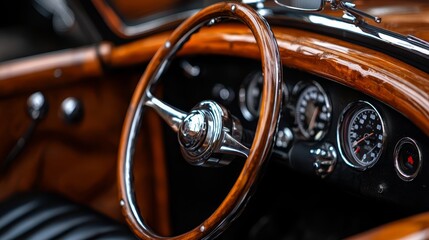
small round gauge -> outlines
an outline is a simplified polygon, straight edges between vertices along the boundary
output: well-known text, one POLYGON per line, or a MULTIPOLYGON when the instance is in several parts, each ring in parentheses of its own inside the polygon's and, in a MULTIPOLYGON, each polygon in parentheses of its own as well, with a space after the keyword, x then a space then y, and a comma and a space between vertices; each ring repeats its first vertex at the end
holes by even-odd
POLYGON ((244 118, 249 121, 256 119, 259 115, 260 101, 262 92, 263 80, 262 72, 258 71, 252 73, 248 75, 240 88, 239 95, 240 109, 244 118))
MULTIPOLYGON (((249 74, 244 81, 240 88, 239 93, 239 103, 241 112, 243 116, 246 120, 251 121, 259 117, 260 103, 262 93, 263 81, 263 76, 261 71, 257 71, 249 74)), ((288 91, 286 85, 282 83, 284 98, 287 99, 288 95, 288 91)))
POLYGON ((373 106, 366 102, 359 102, 348 106, 340 121, 338 139, 340 147, 340 151, 345 161, 351 166, 363 170, 373 166, 381 156, 384 145, 385 135, 384 124, 382 118, 378 112, 373 106))
POLYGON ((297 126, 300 132, 304 138, 314 140, 319 140, 323 138, 326 133, 328 128, 330 124, 331 116, 331 109, 330 100, 321 86, 314 82, 310 85, 308 85, 301 90, 296 104, 296 108, 295 115, 297 126))
POLYGON ((394 163, 395 169, 398 175, 402 180, 407 181, 412 181, 418 175, 422 165, 422 156, 420 148, 416 141, 413 138, 405 137, 398 141, 395 147, 394 154, 394 163))

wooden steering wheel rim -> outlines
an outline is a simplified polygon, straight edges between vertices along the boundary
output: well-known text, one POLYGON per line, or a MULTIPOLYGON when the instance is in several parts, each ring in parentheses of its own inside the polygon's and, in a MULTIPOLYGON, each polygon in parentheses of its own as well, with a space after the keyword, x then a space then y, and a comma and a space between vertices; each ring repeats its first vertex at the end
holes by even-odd
POLYGON ((236 2, 225 2, 212 5, 204 9, 181 24, 172 34, 166 43, 156 53, 147 67, 137 86, 131 101, 124 123, 120 143, 118 162, 118 173, 120 202, 124 216, 135 234, 139 237, 145 239, 167 239, 153 232, 138 213, 134 196, 132 172, 134 148, 136 135, 140 128, 144 97, 148 88, 155 83, 170 60, 191 35, 201 27, 215 22, 220 19, 226 18, 239 20, 245 24, 251 29, 260 50, 264 81, 261 101, 260 114, 253 143, 250 149, 249 155, 237 180, 225 199, 212 215, 198 226, 182 235, 171 237, 173 239, 198 239, 216 236, 235 218, 250 196, 255 183, 270 152, 276 131, 282 102, 282 67, 276 40, 267 22, 255 10, 244 4, 236 2))

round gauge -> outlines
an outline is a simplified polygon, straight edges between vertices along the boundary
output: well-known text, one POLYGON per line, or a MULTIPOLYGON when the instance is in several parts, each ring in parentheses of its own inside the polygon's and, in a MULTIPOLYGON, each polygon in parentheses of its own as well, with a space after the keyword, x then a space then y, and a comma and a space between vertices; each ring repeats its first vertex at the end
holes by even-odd
POLYGON ((248 75, 242 85, 239 92, 240 109, 244 118, 249 121, 256 119, 259 115, 260 101, 262 92, 263 80, 262 72, 258 71, 259 72, 254 72, 248 75))
POLYGON ((394 163, 395 169, 398 175, 402 180, 406 181, 410 181, 414 179, 418 174, 421 168, 422 163, 422 159, 420 148, 416 142, 416 141, 408 137, 404 137, 396 144, 394 152, 394 163))
MULTIPOLYGON (((262 93, 263 81, 263 76, 261 71, 256 71, 248 75, 241 86, 239 92, 239 104, 241 112, 243 116, 246 120, 251 121, 259 117, 260 103, 262 93)), ((286 85, 282 83, 284 98, 287 99, 288 93, 286 85)))
POLYGON ((320 140, 325 135, 330 124, 331 116, 331 107, 330 102, 326 94, 322 88, 317 83, 313 83, 313 84, 306 86, 301 92, 298 98, 296 105, 295 117, 299 131, 305 139, 320 140))
POLYGON ((384 145, 385 135, 383 120, 377 110, 371 105, 365 102, 359 102, 348 106, 342 117, 339 129, 339 140, 340 150, 346 163, 356 168, 363 170, 373 166, 381 156, 384 145))

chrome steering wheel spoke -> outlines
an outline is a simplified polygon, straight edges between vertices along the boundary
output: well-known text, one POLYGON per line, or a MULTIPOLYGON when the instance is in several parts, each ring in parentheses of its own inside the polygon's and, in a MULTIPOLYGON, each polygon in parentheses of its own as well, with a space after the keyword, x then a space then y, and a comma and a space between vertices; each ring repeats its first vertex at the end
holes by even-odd
POLYGON ((247 158, 249 154, 250 151, 248 147, 244 146, 241 142, 234 138, 229 134, 225 132, 224 133, 222 143, 220 147, 217 152, 223 154, 227 154, 239 156, 247 158))
POLYGON ((173 129, 173 131, 177 133, 179 130, 180 125, 186 117, 187 113, 168 104, 160 100, 154 96, 152 94, 150 91, 146 91, 145 97, 143 101, 144 101, 144 105, 151 108, 156 111, 159 116, 173 129))

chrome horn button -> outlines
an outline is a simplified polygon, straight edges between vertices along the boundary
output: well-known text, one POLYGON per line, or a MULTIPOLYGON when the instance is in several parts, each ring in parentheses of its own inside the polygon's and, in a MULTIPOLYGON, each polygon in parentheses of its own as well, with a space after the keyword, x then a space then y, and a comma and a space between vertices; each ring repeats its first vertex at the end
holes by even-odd
POLYGON ((179 137, 179 142, 181 146, 188 150, 194 150, 200 147, 204 141, 206 137, 207 129, 207 121, 205 117, 203 112, 197 110, 193 110, 190 114, 186 116, 179 128, 178 139, 179 137))
POLYGON ((192 165, 212 167, 228 165, 232 158, 224 155, 229 154, 237 155, 237 151, 232 150, 241 139, 242 133, 242 127, 238 120, 229 113, 225 108, 213 101, 203 101, 196 105, 186 117, 184 117, 178 128, 178 139, 181 146, 181 152, 186 161, 192 165), (235 145, 230 149, 230 144, 235 145))

